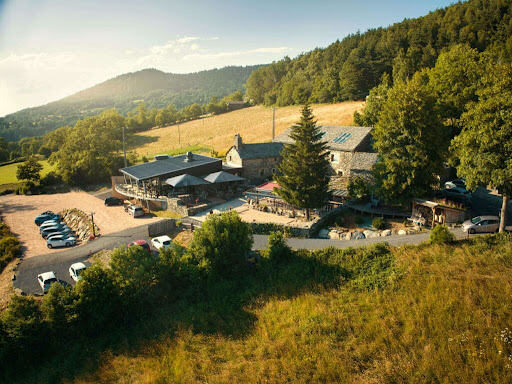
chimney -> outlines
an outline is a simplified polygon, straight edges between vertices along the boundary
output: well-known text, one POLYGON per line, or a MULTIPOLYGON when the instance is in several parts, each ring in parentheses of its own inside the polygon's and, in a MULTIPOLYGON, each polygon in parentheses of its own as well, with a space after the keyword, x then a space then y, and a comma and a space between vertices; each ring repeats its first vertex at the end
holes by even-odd
POLYGON ((187 152, 185 157, 184 162, 192 162, 194 160, 193 153, 191 152, 187 152))
POLYGON ((242 146, 242 140, 241 136, 237 133, 234 137, 234 146, 238 151, 242 146))

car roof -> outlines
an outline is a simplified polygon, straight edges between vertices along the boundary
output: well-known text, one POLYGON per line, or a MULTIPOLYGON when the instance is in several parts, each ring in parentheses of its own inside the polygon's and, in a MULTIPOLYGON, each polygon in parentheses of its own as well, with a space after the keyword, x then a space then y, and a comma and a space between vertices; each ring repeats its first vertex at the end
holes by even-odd
POLYGON ((56 239, 60 237, 63 237, 64 235, 60 233, 57 233, 51 236, 51 239, 50 238, 49 236, 49 240, 53 239, 56 239))
POLYGON ((157 240, 161 242, 167 241, 171 241, 171 238, 169 236, 165 235, 164 235, 162 236, 161 236, 153 238, 153 240, 157 240))
POLYGON ((455 188, 450 188, 450 190, 455 190, 461 192, 469 192, 469 191, 463 188, 459 187, 453 187, 455 188))
POLYGON ((87 268, 85 264, 81 262, 77 262, 77 263, 72 264, 70 267, 76 270, 79 269, 83 269, 87 268))
POLYGON ((147 245, 147 242, 144 240, 136 240, 131 243, 129 244, 145 245, 147 245))
POLYGON ((477 216, 473 218, 473 219, 477 217, 478 217, 482 220, 499 220, 499 217, 498 216, 486 215, 479 215, 481 216, 477 216))
POLYGON ((46 272, 39 275, 38 276, 42 277, 43 281, 54 278, 56 279, 56 277, 53 271, 49 271, 51 272, 46 272))

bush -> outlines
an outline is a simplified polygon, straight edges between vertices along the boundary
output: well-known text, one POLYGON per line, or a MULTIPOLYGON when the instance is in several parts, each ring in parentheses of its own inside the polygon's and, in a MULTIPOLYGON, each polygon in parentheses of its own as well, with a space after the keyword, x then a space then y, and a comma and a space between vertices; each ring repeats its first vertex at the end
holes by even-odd
POLYGON ((350 197, 362 202, 370 200, 369 199, 370 190, 367 182, 361 177, 357 177, 352 181, 350 181, 347 187, 348 192, 350 197))
POLYGON ((191 259, 195 260, 198 265, 205 271, 226 277, 232 276, 236 272, 240 270, 246 263, 246 257, 249 253, 253 244, 252 233, 250 225, 243 222, 235 211, 230 211, 219 216, 211 214, 198 230, 194 233, 194 237, 190 245, 188 252, 191 259))
POLYGON ((265 255, 272 260, 278 262, 283 261, 287 259, 291 256, 292 252, 291 248, 287 244, 286 240, 282 232, 272 232, 268 238, 268 245, 265 251, 265 255))
POLYGON ((19 240, 12 236, 8 236, 0 239, 0 273, 4 269, 6 265, 18 255, 20 249, 19 240))
POLYGON ((354 220, 355 223, 359 225, 364 223, 364 220, 362 216, 356 216, 354 220))
POLYGON ((380 230, 381 230, 385 229, 387 225, 385 220, 377 217, 372 220, 372 225, 375 229, 380 230))
POLYGON ((38 188, 36 186, 32 181, 25 181, 21 186, 17 188, 16 193, 17 194, 21 194, 26 195, 30 193, 31 194, 37 191, 38 188))
POLYGON ((41 186, 46 186, 44 187, 59 185, 63 183, 61 176, 56 173, 57 172, 52 171, 48 173, 48 174, 41 178, 40 183, 41 186))
POLYGON ((452 243, 455 239, 455 237, 453 233, 449 231, 448 227, 445 225, 436 225, 436 227, 430 232, 429 239, 429 243, 432 244, 448 244, 452 243))

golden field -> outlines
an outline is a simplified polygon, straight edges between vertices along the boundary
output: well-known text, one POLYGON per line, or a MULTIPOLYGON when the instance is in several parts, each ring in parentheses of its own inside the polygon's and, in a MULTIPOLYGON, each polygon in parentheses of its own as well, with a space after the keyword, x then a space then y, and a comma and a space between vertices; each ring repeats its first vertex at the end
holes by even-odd
MULTIPOLYGON (((183 147, 206 146, 220 152, 228 150, 233 142, 233 137, 236 133, 240 133, 245 143, 249 143, 270 141, 272 137, 272 109, 261 106, 256 106, 220 115, 192 121, 179 125, 179 135, 177 125, 153 129, 149 131, 136 134, 134 149, 139 156, 145 156, 163 153, 183 147)), ((318 104, 312 105, 313 112, 319 124, 332 125, 353 125, 353 113, 362 109, 364 102, 357 101, 332 104, 318 104)), ((281 133, 299 120, 301 106, 290 106, 276 109, 275 124, 276 135, 281 133)))

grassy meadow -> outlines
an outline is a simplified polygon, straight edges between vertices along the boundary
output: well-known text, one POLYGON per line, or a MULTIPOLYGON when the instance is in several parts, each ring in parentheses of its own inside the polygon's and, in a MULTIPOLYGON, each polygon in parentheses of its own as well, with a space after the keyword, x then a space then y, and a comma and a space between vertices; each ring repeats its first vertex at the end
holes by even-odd
POLYGON ((489 235, 461 241, 454 245, 423 245, 392 248, 383 245, 347 250, 299 251, 288 259, 263 265, 238 281, 217 282, 204 292, 183 294, 173 303, 161 303, 148 318, 135 323, 130 329, 110 336, 108 341, 95 341, 89 347, 67 351, 36 372, 38 382, 54 382, 65 376, 64 383, 241 383, 282 382, 305 383, 328 382, 389 383, 459 382, 463 383, 512 382, 512 304, 512 236, 489 235))
MULTIPOLYGON (((6 185, 10 185, 16 187, 17 184, 19 184, 19 180, 16 177, 17 166, 23 163, 15 163, 13 164, 5 165, 0 167, 0 188, 6 185)), ((55 170, 56 165, 50 165, 47 160, 43 160, 39 162, 44 166, 41 172, 41 178, 50 172, 55 170)))
MULTIPOLYGON (((236 133, 240 133, 244 141, 248 143, 271 141, 272 135, 272 109, 261 106, 255 106, 220 115, 192 121, 179 125, 179 134, 177 125, 155 129, 137 134, 131 149, 135 150, 139 156, 149 156, 160 153, 164 153, 184 147, 203 146, 211 148, 219 152, 223 152, 229 149, 233 142, 233 138, 236 133)), ((344 102, 335 104, 320 104, 312 105, 313 112, 319 124, 334 125, 353 125, 353 112, 363 107, 363 102, 344 102)), ((275 130, 277 136, 300 119, 300 106, 290 106, 276 109, 275 118, 275 130)))

